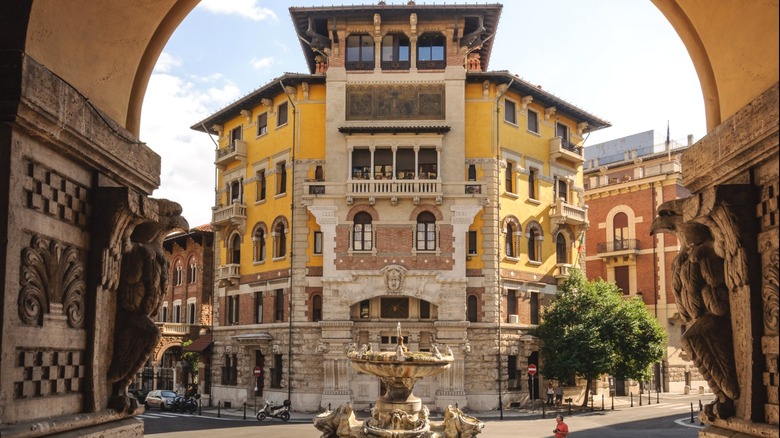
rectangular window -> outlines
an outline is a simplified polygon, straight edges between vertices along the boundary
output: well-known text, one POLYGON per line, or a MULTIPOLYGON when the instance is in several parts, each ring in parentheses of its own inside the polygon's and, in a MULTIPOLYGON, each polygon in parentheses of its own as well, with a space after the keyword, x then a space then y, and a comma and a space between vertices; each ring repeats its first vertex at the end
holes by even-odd
POLYGON ((322 247, 323 243, 322 232, 320 231, 314 231, 314 236, 313 234, 314 242, 314 249, 313 247, 314 254, 322 254, 323 249, 322 247))
POLYGON ((265 169, 257 171, 256 178, 256 201, 260 201, 265 200, 266 196, 266 178, 265 169))
POLYGON ((381 298, 381 318, 400 319, 409 319, 409 299, 404 297, 400 298, 392 297, 393 298, 381 298))
POLYGON ((279 354, 274 354, 274 367, 272 371, 272 375, 271 386, 275 388, 281 388, 282 379, 283 373, 283 355, 279 354))
POLYGON ((227 320, 228 324, 239 324, 239 296, 237 295, 227 297, 227 320))
POLYGON ((529 199, 537 199, 536 181, 538 172, 538 170, 534 168, 530 168, 529 170, 528 185, 529 199))
POLYGON ((476 255, 477 253, 477 231, 468 231, 468 245, 467 254, 470 255, 476 255))
POLYGON ((518 315, 517 308, 517 291, 513 289, 509 289, 507 292, 507 315, 518 315))
POLYGON ((507 357, 508 389, 518 389, 518 380, 517 363, 518 363, 516 355, 510 355, 507 357))
POLYGON ((413 149, 403 148, 399 148, 396 152, 396 179, 415 179, 415 152, 413 149))
POLYGON ((569 127, 563 124, 557 123, 556 126, 556 136, 561 138, 563 141, 568 142, 569 140, 569 127))
POLYGON ((509 100, 505 100, 505 121, 513 124, 517 124, 516 103, 509 100))
POLYGON ((514 163, 507 161, 506 165, 505 178, 505 191, 509 193, 514 193, 514 186, 513 182, 514 176, 514 163))
POLYGON ((230 133, 230 144, 229 146, 231 151, 235 151, 235 147, 236 141, 238 141, 242 140, 242 128, 240 125, 239 127, 232 129, 230 133))
POLYGON ((284 289, 276 289, 275 292, 274 302, 275 316, 275 321, 280 322, 284 320, 284 289))
POLYGON ((257 123, 257 136, 265 135, 267 132, 267 119, 268 121, 267 113, 263 113, 263 114, 258 115, 256 125, 257 123))
POLYGON ((528 109, 527 122, 527 130, 535 133, 539 133, 538 113, 532 110, 528 109))
POLYGON ((255 295, 255 323, 259 324, 263 322, 263 293, 258 291, 255 295))
POLYGON ((277 111, 278 109, 277 118, 277 127, 283 126, 283 125, 287 124, 288 120, 288 103, 284 102, 278 106, 277 111))
POLYGON ((624 295, 630 294, 629 266, 616 266, 614 269, 615 279, 615 283, 617 287, 621 289, 624 295))
POLYGON ((192 303, 188 303, 188 316, 187 314, 188 320, 188 324, 195 324, 196 322, 196 306, 194 302, 190 302, 192 303))
POLYGON ((420 300, 419 303, 419 315, 420 319, 429 319, 431 318, 430 313, 430 302, 424 300, 420 300))
POLYGON ((369 300, 362 300, 360 304, 360 318, 362 319, 366 319, 370 318, 370 313, 369 300))
POLYGON ((540 308, 539 303, 539 293, 533 291, 530 295, 530 323, 535 325, 539 323, 539 312, 540 308))
POLYGON ((276 164, 276 194, 282 194, 286 193, 286 183, 287 179, 286 166, 286 162, 283 161, 276 164))

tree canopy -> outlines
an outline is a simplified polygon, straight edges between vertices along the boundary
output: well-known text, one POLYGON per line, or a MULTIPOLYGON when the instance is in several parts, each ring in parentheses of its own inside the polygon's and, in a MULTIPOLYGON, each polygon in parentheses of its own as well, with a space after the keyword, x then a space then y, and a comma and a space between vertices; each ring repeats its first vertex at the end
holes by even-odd
POLYGON ((542 364, 540 372, 545 378, 567 381, 574 375, 587 379, 586 400, 591 382, 605 373, 622 379, 629 378, 641 381, 647 380, 651 373, 651 365, 662 358, 666 339, 663 329, 648 311, 640 298, 624 299, 616 285, 602 280, 588 281, 579 270, 574 269, 559 291, 555 301, 543 311, 543 320, 535 332, 542 342, 541 352, 542 364))

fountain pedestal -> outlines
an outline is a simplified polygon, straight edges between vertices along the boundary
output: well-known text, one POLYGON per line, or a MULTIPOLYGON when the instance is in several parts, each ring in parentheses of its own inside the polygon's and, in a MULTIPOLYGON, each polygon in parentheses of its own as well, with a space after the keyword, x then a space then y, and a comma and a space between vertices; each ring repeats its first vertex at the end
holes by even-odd
POLYGON ((369 419, 364 422, 356 421, 350 405, 318 415, 314 420, 315 427, 323 432, 323 437, 332 438, 359 438, 370 437, 393 438, 432 438, 462 436, 473 436, 480 433, 484 424, 475 418, 464 415, 459 409, 449 406, 445 414, 445 421, 438 423, 428 421, 429 410, 412 392, 415 383, 420 378, 436 376, 449 368, 455 359, 448 347, 447 354, 441 354, 435 345, 433 353, 423 352, 410 353, 404 345, 398 324, 398 345, 395 351, 373 352, 365 345, 359 350, 355 350, 354 345, 347 354, 354 368, 361 372, 379 377, 387 391, 378 399, 369 419))

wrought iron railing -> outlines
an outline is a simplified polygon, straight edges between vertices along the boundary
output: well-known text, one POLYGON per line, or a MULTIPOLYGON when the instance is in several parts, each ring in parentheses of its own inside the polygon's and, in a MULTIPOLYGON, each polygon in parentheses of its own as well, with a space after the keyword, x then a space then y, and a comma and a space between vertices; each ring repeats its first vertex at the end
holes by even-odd
POLYGON ((601 242, 597 244, 597 253, 601 254, 622 251, 636 251, 640 249, 640 245, 639 240, 635 239, 623 239, 607 242, 601 242))

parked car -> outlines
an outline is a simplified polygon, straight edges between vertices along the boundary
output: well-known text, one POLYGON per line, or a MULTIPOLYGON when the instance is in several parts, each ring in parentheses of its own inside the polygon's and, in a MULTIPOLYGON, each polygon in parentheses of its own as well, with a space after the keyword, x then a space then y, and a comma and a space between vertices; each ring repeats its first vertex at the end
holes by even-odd
POLYGON ((141 389, 132 389, 128 391, 133 397, 135 397, 139 404, 140 405, 145 405, 145 400, 147 393, 147 392, 141 389))
POLYGON ((175 392, 170 390, 154 390, 149 392, 146 396, 144 405, 148 409, 156 407, 162 410, 166 410, 172 407, 174 399, 179 395, 175 392))

